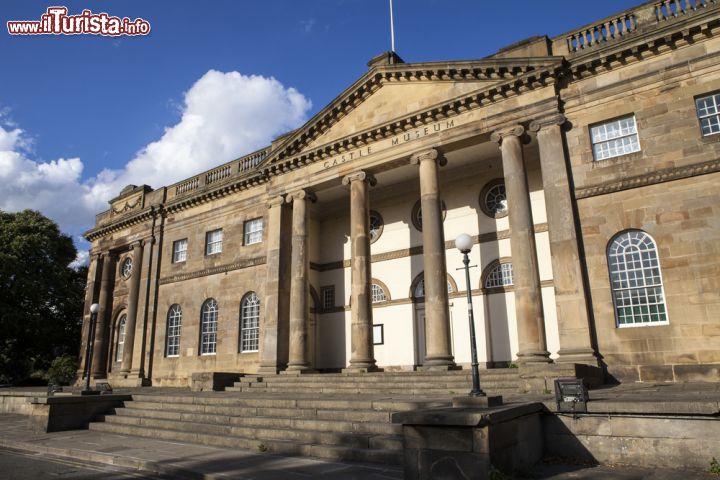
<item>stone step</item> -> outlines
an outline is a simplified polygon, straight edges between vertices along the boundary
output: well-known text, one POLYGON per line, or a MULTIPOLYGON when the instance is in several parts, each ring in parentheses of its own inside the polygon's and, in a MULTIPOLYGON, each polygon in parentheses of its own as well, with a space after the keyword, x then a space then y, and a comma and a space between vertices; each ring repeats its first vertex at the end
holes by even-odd
POLYGON ((343 461, 351 461, 400 465, 403 457, 402 441, 398 439, 401 447, 390 449, 386 448, 385 438, 371 443, 378 445, 378 448, 355 448, 344 446, 317 444, 306 444, 285 440, 262 440, 255 438, 246 438, 229 435, 218 435, 172 429, 149 429, 143 426, 103 422, 105 423, 91 423, 89 428, 97 431, 143 437, 200 444, 214 446, 272 453, 282 455, 301 455, 343 461))
POLYGON ((342 433, 274 427, 268 428, 250 427, 190 422, 185 421, 181 422, 151 418, 110 415, 104 418, 105 423, 126 425, 163 430, 181 430, 201 434, 222 435, 259 440, 274 440, 291 441, 306 444, 314 444, 333 445, 362 448, 402 449, 402 436, 364 434, 351 432, 342 433))
MULTIPOLYGON (((309 388, 327 386, 332 386, 338 388, 348 387, 368 389, 380 388, 390 386, 398 389, 447 388, 458 388, 469 387, 473 384, 471 380, 465 381, 458 381, 416 382, 385 382, 371 383, 344 381, 342 382, 324 382, 320 381, 308 382, 297 382, 277 381, 273 379, 267 381, 257 382, 235 382, 234 387, 263 388, 267 386, 286 387, 305 387, 309 388)), ((485 379, 481 379, 481 384, 490 387, 498 386, 501 387, 517 385, 517 379, 504 378, 491 380, 485 379)))
MULTIPOLYGON (((472 375, 468 373, 450 375, 444 374, 422 375, 418 372, 400 375, 388 374, 373 374, 355 375, 333 374, 276 375, 260 376, 253 375, 242 377, 238 382, 243 383, 270 382, 287 383, 301 383, 305 382, 314 383, 318 382, 327 383, 380 383, 385 382, 406 383, 428 382, 432 383, 441 382, 472 382, 472 375)), ((509 369, 513 372, 494 373, 480 372, 480 379, 495 380, 518 379, 517 369, 509 369)))
POLYGON ((447 395, 440 398, 422 400, 408 399, 378 398, 370 396, 356 395, 350 398, 346 397, 321 397, 313 396, 290 398, 278 398, 263 391, 263 395, 241 394, 225 395, 221 393, 215 393, 208 395, 167 395, 133 394, 134 401, 125 403, 130 407, 140 405, 144 408, 171 409, 183 408, 189 411, 212 413, 212 409, 220 407, 257 409, 257 413, 267 409, 285 409, 289 410, 304 409, 333 409, 376 410, 393 412, 416 409, 446 406, 451 403, 447 395))
POLYGON ((382 422, 356 422, 327 419, 317 419, 316 410, 307 410, 301 415, 289 415, 284 412, 282 416, 251 416, 236 413, 229 415, 196 413, 177 410, 160 410, 124 407, 115 409, 115 415, 120 416, 169 420, 179 422, 189 422, 264 428, 289 428, 301 430, 313 430, 333 432, 350 432, 364 434, 391 435, 399 435, 403 432, 401 426, 382 422))
MULTIPOLYGON (((231 392, 249 392, 261 390, 268 393, 304 393, 327 394, 382 394, 391 395, 395 394, 410 395, 456 395, 464 393, 470 389, 470 385, 466 385, 448 388, 410 388, 378 387, 373 388, 352 386, 342 387, 332 386, 318 386, 312 387, 289 385, 287 386, 268 386, 260 388, 244 386, 242 387, 227 387, 224 391, 231 392)), ((516 384, 509 383, 504 385, 492 388, 482 384, 483 390, 494 394, 515 393, 519 390, 516 384)))

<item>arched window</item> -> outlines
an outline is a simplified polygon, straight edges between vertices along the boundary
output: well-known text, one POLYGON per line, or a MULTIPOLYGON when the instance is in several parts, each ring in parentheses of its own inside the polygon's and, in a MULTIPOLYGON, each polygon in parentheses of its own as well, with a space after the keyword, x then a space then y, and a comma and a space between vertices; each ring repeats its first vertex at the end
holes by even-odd
MULTIPOLYGON (((414 282, 414 287, 412 287, 412 296, 417 299, 424 298, 425 294, 424 289, 424 272, 417 276, 414 282)), ((447 285, 448 293, 453 293, 458 289, 456 289, 454 280, 448 274, 447 285)))
POLYGON ((385 289, 380 285, 376 283, 371 283, 371 295, 372 303, 379 303, 387 301, 387 297, 385 289))
POLYGON ((610 243, 607 251, 608 261, 617 325, 620 327, 668 323, 660 266, 656 245, 648 234, 639 230, 630 230, 618 234, 610 243))
POLYGON ((513 272, 512 263, 505 261, 496 261, 487 268, 484 277, 484 283, 483 281, 484 288, 499 288, 513 285, 513 272))
POLYGON ((173 304, 170 308, 168 312, 166 342, 166 357, 174 357, 179 356, 179 350, 182 321, 182 310, 179 304, 173 304))
POLYGON ((116 362, 121 362, 123 356, 125 339, 126 335, 126 321, 127 317, 124 313, 119 319, 117 324, 117 328, 116 355, 116 362))
POLYGON ((501 218, 507 216, 507 199, 505 185, 503 179, 494 179, 487 183, 483 188, 480 194, 479 203, 482 211, 487 215, 494 218, 501 218))
POLYGON ((213 297, 204 302, 201 311, 201 325, 200 348, 201 355, 216 354, 217 334, 217 325, 219 309, 217 301, 213 297))
POLYGON ((259 330, 260 308, 260 301, 255 292, 250 292, 244 296, 241 302, 240 313, 240 352, 256 352, 259 348, 259 330))

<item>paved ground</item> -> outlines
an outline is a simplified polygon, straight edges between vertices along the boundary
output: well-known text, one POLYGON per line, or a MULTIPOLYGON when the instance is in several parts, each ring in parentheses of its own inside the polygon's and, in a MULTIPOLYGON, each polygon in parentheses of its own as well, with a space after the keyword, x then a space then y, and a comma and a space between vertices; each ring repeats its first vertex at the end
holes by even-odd
POLYGON ((163 480, 169 480, 171 476, 157 476, 142 474, 130 469, 109 465, 86 462, 60 457, 49 456, 38 453, 9 449, 0 449, 0 468, 3 478, 15 480, 32 480, 52 478, 58 478, 76 480, 135 480, 139 478, 163 480))
MULTIPOLYGON (((398 480, 402 478, 402 467, 340 463, 300 457, 283 457, 257 452, 242 451, 119 435, 86 430, 45 434, 35 434, 27 429, 27 416, 0 414, 0 449, 0 478, 19 479, 53 478, 126 480, 130 478, 167 479, 202 479, 304 480, 317 478, 328 480, 398 480)), ((592 391, 590 405, 633 404, 639 404, 641 409, 658 408, 673 410, 712 409, 717 412, 720 405, 720 384, 631 384, 592 391)), ((584 466, 541 464, 525 478, 552 480, 586 479, 591 480, 691 480, 720 479, 705 472, 670 470, 645 469, 623 466, 584 466)), ((543 400, 550 404, 548 397, 516 397, 512 399, 543 400)), ((142 389, 146 394, 154 389, 142 389)))

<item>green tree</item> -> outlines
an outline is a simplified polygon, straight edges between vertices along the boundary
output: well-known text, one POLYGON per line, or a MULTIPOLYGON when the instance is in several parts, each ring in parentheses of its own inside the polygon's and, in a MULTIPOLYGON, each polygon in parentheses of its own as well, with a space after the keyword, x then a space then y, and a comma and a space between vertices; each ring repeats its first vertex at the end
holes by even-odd
POLYGON ((0 383, 19 383, 29 378, 31 372, 47 369, 55 357, 65 354, 77 355, 79 347, 85 284, 87 268, 73 269, 68 266, 76 258, 76 250, 70 237, 61 233, 56 223, 36 211, 26 210, 18 213, 0 212, 0 383))

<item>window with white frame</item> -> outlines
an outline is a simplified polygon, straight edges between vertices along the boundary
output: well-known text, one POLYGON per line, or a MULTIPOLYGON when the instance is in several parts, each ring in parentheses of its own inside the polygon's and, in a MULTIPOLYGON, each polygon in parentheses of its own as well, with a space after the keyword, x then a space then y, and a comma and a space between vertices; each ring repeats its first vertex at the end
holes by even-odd
POLYGON ((335 289, 334 285, 330 285, 332 286, 327 286, 321 287, 321 293, 322 303, 323 309, 331 309, 335 307, 335 289))
POLYGON ((507 262, 503 263, 499 263, 492 268, 488 273, 484 282, 485 288, 495 288, 513 285, 513 272, 512 263, 507 262))
POLYGON ((127 317, 124 313, 118 320, 117 329, 116 352, 116 362, 121 362, 123 356, 124 350, 124 346, 126 334, 126 321, 127 317))
POLYGON ((256 352, 259 348, 259 330, 260 308, 260 302, 255 292, 251 292, 246 294, 241 303, 241 319, 240 352, 256 352))
POLYGON ((262 242, 263 236, 263 218, 258 218, 249 220, 244 223, 244 245, 250 245, 262 242))
POLYGON ((217 326, 219 310, 217 300, 210 298, 204 302, 201 311, 201 322, 200 351, 201 355, 208 355, 216 353, 217 337, 217 326))
POLYGON ((210 255, 217 254, 222 252, 222 247, 223 233, 222 229, 217 229, 206 233, 206 255, 210 255))
POLYGON ((602 160, 640 151, 640 147, 636 123, 634 115, 625 117, 595 125, 590 127, 590 132, 594 158, 596 160, 602 160))
POLYGON ((696 104, 697 114, 700 121, 702 135, 705 136, 720 133, 720 92, 714 94, 702 97, 696 99, 696 104))
POLYGON ((617 324, 619 327, 655 325, 668 323, 659 259, 656 244, 648 234, 639 230, 630 230, 617 235, 610 243, 607 254, 617 324))
POLYGON ((121 274, 124 279, 128 279, 132 274, 133 266, 133 261, 131 257, 126 257, 123 262, 121 266, 121 274))
POLYGON ((373 283, 371 286, 371 295, 372 303, 378 303, 387 301, 387 297, 385 291, 383 287, 377 284, 373 283))
POLYGON ((182 239, 173 242, 172 263, 185 262, 187 258, 187 253, 188 239, 182 239))
POLYGON ((166 357, 175 357, 179 356, 179 350, 182 321, 182 310, 179 304, 173 304, 169 309, 167 322, 166 343, 166 357))
MULTIPOLYGON (((425 296, 424 289, 424 277, 416 285, 413 294, 413 298, 422 298, 425 296)), ((450 281, 447 281, 447 289, 448 293, 453 293, 454 289, 450 281)))

